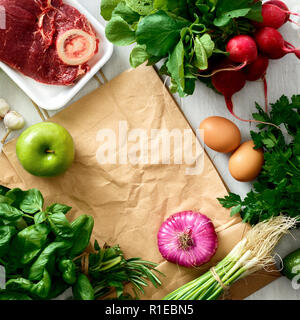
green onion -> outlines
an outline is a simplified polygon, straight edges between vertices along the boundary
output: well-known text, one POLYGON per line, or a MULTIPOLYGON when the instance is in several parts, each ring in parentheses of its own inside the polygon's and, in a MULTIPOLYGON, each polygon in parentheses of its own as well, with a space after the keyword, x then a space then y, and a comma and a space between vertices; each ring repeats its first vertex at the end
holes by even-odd
POLYGON ((246 235, 233 249, 227 256, 212 269, 208 271, 198 278, 184 285, 166 296, 163 300, 215 300, 221 297, 224 293, 233 283, 261 269, 274 264, 274 260, 272 253, 275 247, 283 235, 287 233, 292 228, 296 226, 297 222, 297 218, 292 218, 281 215, 262 222, 253 227, 246 235))

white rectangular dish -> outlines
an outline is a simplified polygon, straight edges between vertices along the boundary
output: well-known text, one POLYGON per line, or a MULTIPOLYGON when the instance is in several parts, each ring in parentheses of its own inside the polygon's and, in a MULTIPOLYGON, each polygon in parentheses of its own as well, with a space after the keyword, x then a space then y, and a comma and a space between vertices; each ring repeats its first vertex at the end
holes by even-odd
POLYGON ((109 42, 105 36, 105 27, 100 22, 75 0, 64 0, 64 2, 78 9, 81 13, 85 15, 93 27, 97 36, 100 40, 98 53, 89 61, 90 68, 92 69, 74 85, 70 86, 58 86, 42 84, 14 70, 4 63, 0 62, 0 68, 25 92, 38 106, 47 110, 57 110, 65 106, 87 83, 103 66, 110 58, 113 52, 113 45, 109 42))

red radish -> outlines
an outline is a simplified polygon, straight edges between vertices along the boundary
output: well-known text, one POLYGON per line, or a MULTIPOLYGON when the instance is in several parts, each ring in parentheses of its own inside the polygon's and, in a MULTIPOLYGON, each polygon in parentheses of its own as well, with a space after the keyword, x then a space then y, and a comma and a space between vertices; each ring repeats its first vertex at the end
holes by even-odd
POLYGON ((227 44, 226 49, 229 54, 229 62, 241 63, 239 66, 229 65, 227 63, 227 66, 219 69, 217 69, 210 74, 204 74, 206 75, 199 74, 199 77, 211 77, 216 74, 225 71, 236 71, 240 70, 250 63, 254 62, 257 58, 258 53, 257 46, 253 38, 247 35, 239 35, 230 39, 227 44))
POLYGON ((270 125, 280 129, 280 128, 272 123, 265 122, 256 120, 247 120, 239 118, 234 112, 233 109, 232 97, 235 93, 239 91, 245 86, 246 82, 246 77, 244 72, 240 70, 238 71, 234 71, 224 71, 217 73, 212 76, 212 83, 216 90, 223 94, 225 98, 227 108, 234 117, 241 121, 258 123, 270 125))
POLYGON ((271 0, 264 3, 267 4, 275 5, 285 11, 286 11, 286 22, 287 22, 290 16, 289 9, 285 3, 279 0, 271 0))
POLYGON ((267 69, 269 65, 269 59, 266 57, 260 54, 259 54, 256 60, 252 63, 245 67, 244 72, 248 81, 256 81, 262 78, 266 73, 267 69))
POLYGON ((237 63, 241 63, 243 64, 236 69, 237 70, 241 69, 245 66, 250 63, 254 62, 257 58, 258 53, 257 50, 257 46, 253 38, 247 35, 238 35, 229 40, 228 45, 227 43, 226 49, 229 54, 229 59, 237 63))
POLYGON ((287 54, 291 53, 295 53, 298 59, 300 55, 300 51, 290 44, 286 42, 280 33, 276 29, 268 27, 264 27, 255 33, 255 40, 257 44, 260 51, 266 55, 271 59, 279 59, 287 54))
POLYGON ((286 17, 286 13, 282 9, 275 5, 271 4, 263 4, 262 7, 262 12, 263 22, 253 22, 253 25, 259 28, 264 27, 271 27, 277 29, 279 28, 287 22, 286 17))
POLYGON ((218 246, 218 239, 212 221, 206 216, 200 213, 191 211, 185 211, 174 214, 163 223, 158 233, 158 247, 161 254, 165 259, 176 264, 187 267, 197 267, 209 261, 215 253, 218 246))
POLYGON ((251 64, 250 64, 243 70, 245 74, 248 81, 256 81, 260 79, 262 79, 264 84, 265 106, 265 110, 267 113, 268 107, 268 89, 266 77, 266 72, 269 65, 269 59, 263 55, 259 54, 257 59, 251 64))
POLYGON ((233 116, 239 120, 248 122, 248 120, 246 120, 242 119, 235 115, 233 108, 232 97, 235 93, 239 91, 245 86, 246 82, 246 77, 243 71, 222 71, 218 73, 217 73, 212 76, 212 83, 216 90, 223 94, 225 98, 226 104, 228 109, 233 116))
POLYGON ((286 4, 282 1, 278 0, 270 0, 272 1, 268 1, 264 4, 273 5, 279 7, 285 15, 285 22, 289 21, 297 25, 300 25, 294 21, 290 19, 290 15, 294 15, 300 17, 300 13, 299 15, 298 13, 289 11, 289 9, 286 4))

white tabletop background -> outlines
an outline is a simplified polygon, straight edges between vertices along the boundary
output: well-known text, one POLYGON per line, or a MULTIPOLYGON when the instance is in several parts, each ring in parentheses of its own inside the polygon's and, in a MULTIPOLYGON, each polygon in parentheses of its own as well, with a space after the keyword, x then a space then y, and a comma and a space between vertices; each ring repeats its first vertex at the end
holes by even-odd
MULTIPOLYGON (((243 141, 250 140, 250 130, 255 128, 252 124, 240 122, 233 118, 227 110, 223 98, 201 83, 198 83, 195 92, 192 96, 182 99, 175 97, 194 130, 198 128, 202 120, 211 115, 223 116, 235 122, 241 130, 243 141)), ((267 77, 269 85, 269 102, 274 102, 283 94, 290 96, 294 94, 300 94, 300 61, 293 55, 287 55, 284 59, 271 61, 267 77)), ((0 96, 7 100, 13 109, 23 114, 26 120, 26 126, 42 121, 27 96, 0 70, 0 96)), ((256 82, 248 82, 245 88, 234 96, 235 113, 244 119, 251 118, 251 114, 255 111, 254 103, 257 102, 264 106, 264 96, 261 81, 256 82)), ((300 290, 293 289, 290 281, 282 277, 246 299, 289 299, 296 300, 300 299, 300 290)), ((208 149, 207 151, 230 190, 243 196, 250 190, 252 184, 236 182, 230 175, 228 169, 228 155, 220 154, 208 149)), ((115 47, 113 55, 109 62, 102 69, 108 79, 112 79, 123 71, 130 69, 129 60, 130 47, 115 47)), ((283 257, 290 252, 300 247, 300 231, 293 231, 294 238, 287 235, 278 246, 277 252, 283 257)), ((288 23, 280 30, 285 38, 296 46, 300 46, 300 29, 288 23)), ((77 0, 83 5, 97 18, 105 24, 100 15, 100 0, 77 0)), ((92 79, 74 100, 75 100, 95 89, 98 85, 96 80, 92 79)), ((290 9, 300 13, 300 0, 284 0, 290 9)), ((2 123, 0 123, 0 138, 4 135, 5 130, 2 123)), ((11 133, 10 139, 18 136, 20 132, 11 133)), ((300 18, 295 17, 296 21, 300 22, 300 18)), ((54 112, 49 112, 51 116, 54 112)))

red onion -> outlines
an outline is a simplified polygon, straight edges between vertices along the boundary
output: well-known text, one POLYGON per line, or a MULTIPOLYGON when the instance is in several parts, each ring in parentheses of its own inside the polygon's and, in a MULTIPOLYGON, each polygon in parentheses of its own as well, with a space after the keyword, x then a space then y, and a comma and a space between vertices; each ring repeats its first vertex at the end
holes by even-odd
POLYGON ((208 217, 200 213, 191 211, 183 211, 175 214, 168 218, 162 225, 158 234, 158 245, 161 255, 168 261, 187 267, 194 267, 199 266, 209 261, 215 253, 218 246, 217 234, 211 221, 208 217))

